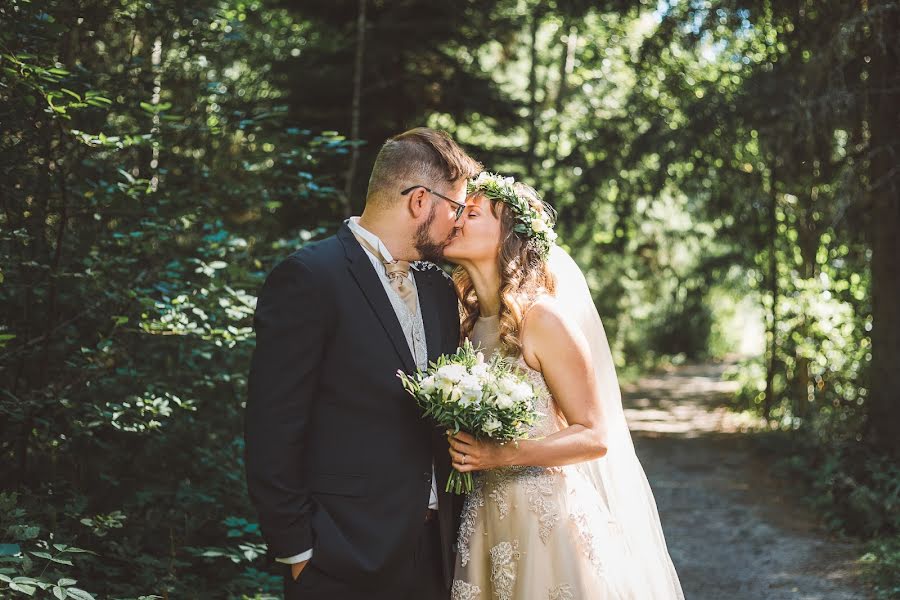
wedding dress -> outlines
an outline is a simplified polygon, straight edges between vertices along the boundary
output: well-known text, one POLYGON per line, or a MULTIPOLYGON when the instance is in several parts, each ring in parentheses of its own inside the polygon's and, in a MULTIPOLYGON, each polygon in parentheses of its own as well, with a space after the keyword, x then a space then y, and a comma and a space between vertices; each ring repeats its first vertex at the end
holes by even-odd
MULTIPOLYGON (((610 422, 610 451, 601 459, 559 467, 515 466, 476 472, 474 490, 465 500, 457 543, 457 554, 451 600, 684 600, 681 586, 666 549, 653 496, 634 451, 622 410, 618 383, 609 381, 608 344, 598 317, 595 325, 588 318, 579 322, 590 340, 598 379, 607 378, 601 389, 610 422)), ((531 438, 547 437, 565 426, 542 374, 528 366, 521 355, 509 358, 524 372, 536 391, 535 404, 541 415, 528 433, 531 438)), ((567 254, 555 247, 551 260, 562 283, 556 296, 567 293, 572 315, 596 315, 587 288, 579 269, 567 254)), ((499 351, 499 317, 480 317, 469 338, 488 355, 499 351)))

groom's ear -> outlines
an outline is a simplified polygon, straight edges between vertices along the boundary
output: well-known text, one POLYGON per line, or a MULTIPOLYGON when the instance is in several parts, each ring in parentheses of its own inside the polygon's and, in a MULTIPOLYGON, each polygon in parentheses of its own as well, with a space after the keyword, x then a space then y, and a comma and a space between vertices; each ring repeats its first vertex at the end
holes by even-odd
POLYGON ((411 194, 410 192, 407 202, 407 207, 414 219, 418 219, 428 213, 428 193, 425 189, 420 187, 415 189, 411 194))

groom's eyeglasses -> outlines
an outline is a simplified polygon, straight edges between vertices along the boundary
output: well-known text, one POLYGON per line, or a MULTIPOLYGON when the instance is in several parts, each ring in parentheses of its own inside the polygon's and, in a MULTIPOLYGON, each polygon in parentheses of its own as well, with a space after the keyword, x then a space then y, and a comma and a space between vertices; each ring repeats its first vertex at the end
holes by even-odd
POLYGON ((465 210, 467 205, 459 202, 441 194, 423 185, 415 185, 402 191, 401 190, 401 195, 406 195, 416 188, 421 187, 426 191, 446 200, 455 205, 455 220, 458 221, 465 210))

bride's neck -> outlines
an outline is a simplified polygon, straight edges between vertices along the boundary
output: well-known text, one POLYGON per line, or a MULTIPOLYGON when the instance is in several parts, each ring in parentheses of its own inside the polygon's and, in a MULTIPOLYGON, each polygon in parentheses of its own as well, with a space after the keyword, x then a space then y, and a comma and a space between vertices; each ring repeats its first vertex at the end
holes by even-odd
POLYGON ((500 288, 501 278, 497 264, 485 264, 471 263, 464 267, 473 284, 478 301, 480 316, 486 317, 499 315, 500 303, 500 288))

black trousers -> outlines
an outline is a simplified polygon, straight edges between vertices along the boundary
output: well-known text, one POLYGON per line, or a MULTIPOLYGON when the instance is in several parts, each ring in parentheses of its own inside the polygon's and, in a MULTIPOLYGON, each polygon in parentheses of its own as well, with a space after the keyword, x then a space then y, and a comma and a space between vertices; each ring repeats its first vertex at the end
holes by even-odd
POLYGON ((415 575, 412 585, 398 588, 391 585, 382 583, 368 587, 349 584, 319 570, 311 563, 305 567, 298 579, 294 581, 290 574, 290 565, 282 565, 285 569, 284 594, 286 600, 449 600, 449 590, 444 583, 441 562, 441 546, 438 519, 433 519, 424 524, 415 549, 410 557, 415 575))

